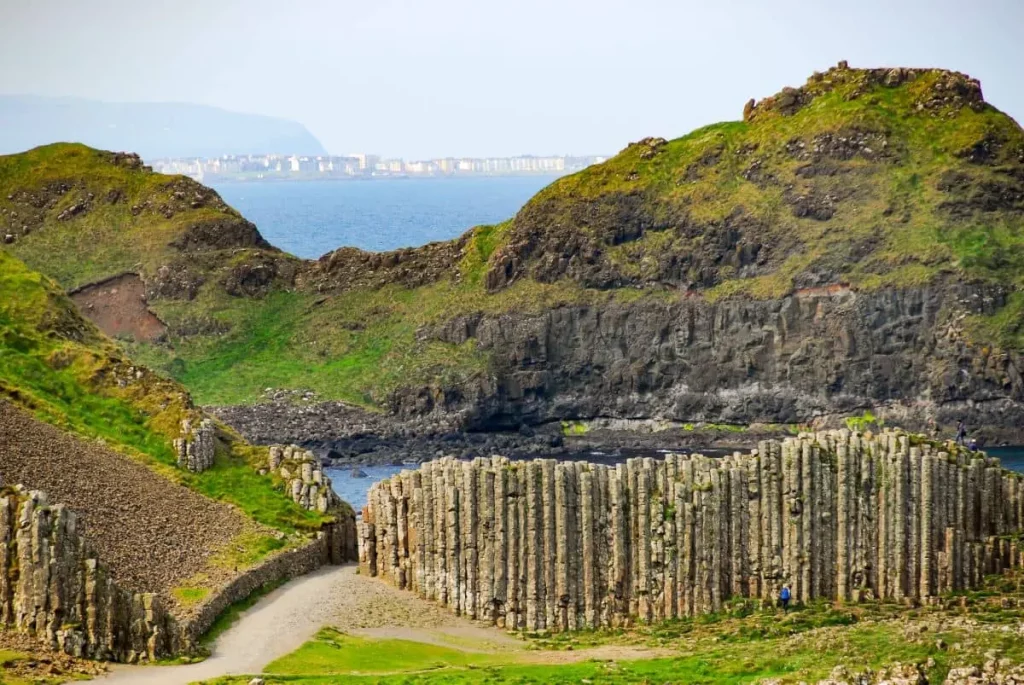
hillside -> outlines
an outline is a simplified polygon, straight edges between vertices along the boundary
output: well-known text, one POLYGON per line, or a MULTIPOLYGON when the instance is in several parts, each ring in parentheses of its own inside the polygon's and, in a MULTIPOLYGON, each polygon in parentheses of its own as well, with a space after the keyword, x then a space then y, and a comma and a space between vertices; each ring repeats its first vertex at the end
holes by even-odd
POLYGON ((179 437, 181 420, 200 416, 184 388, 125 358, 120 349, 80 315, 70 300, 51 281, 0 250, 0 479, 6 487, 18 484, 45 491, 53 501, 70 507, 84 519, 91 542, 117 582, 133 591, 158 592, 182 612, 245 569, 277 551, 304 544, 328 518, 302 509, 285 494, 283 483, 256 471, 266 464, 266 450, 250 447, 226 428, 217 431, 215 467, 198 474, 177 469, 172 439, 179 437))
MULTIPOLYGON (((515 428, 565 420, 617 419, 740 424, 790 424, 875 410, 904 425, 951 425, 961 417, 991 437, 1019 438, 1024 419, 1024 133, 1016 122, 983 101, 980 84, 963 74, 933 69, 851 69, 843 64, 774 96, 746 104, 741 121, 712 125, 672 141, 652 137, 630 145, 612 160, 551 184, 505 224, 474 228, 455 241, 376 255, 345 247, 309 263, 278 252, 212 192, 184 179, 153 175, 132 160, 75 146, 51 146, 0 159, 0 221, 11 233, 6 249, 71 289, 119 276, 127 279, 165 329, 122 332, 130 353, 182 381, 202 404, 248 404, 262 400, 266 388, 300 388, 408 418, 423 417, 475 429, 515 428)), ((109 306, 100 286, 74 295, 88 313, 109 306)))
POLYGON ((78 141, 100 149, 133 150, 147 159, 170 157, 213 157, 271 152, 306 155, 326 154, 325 147, 300 123, 272 117, 232 112, 209 106, 183 103, 112 103, 79 98, 14 95, 0 95, 0 118, 5 124, 0 130, 0 152, 12 153, 55 141, 78 141))

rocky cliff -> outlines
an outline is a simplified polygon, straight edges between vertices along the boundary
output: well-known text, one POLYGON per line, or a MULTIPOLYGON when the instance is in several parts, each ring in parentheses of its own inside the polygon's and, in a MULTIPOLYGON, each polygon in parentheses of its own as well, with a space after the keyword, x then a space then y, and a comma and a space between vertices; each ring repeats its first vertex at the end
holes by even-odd
POLYGON ((952 591, 977 587, 985 576, 1023 563, 1017 537, 1024 523, 1024 493, 1019 476, 1001 469, 997 460, 894 430, 874 435, 841 430, 761 443, 755 451, 719 459, 671 454, 663 460, 632 459, 615 467, 547 460, 514 463, 500 457, 463 462, 447 459, 430 462, 372 486, 360 525, 360 561, 366 572, 450 607, 454 612, 511 628, 562 630, 619 626, 719 611, 731 600, 745 598, 773 600, 785 583, 798 603, 815 599, 929 601, 952 591))
MULTIPOLYGON (((698 297, 583 307, 566 306, 535 314, 465 315, 424 333, 455 345, 471 341, 492 354, 493 384, 479 391, 470 425, 480 429, 517 427, 569 418, 614 417, 655 417, 672 421, 741 424, 806 422, 815 417, 844 416, 882 407, 881 413, 916 427, 954 425, 960 417, 973 426, 986 426, 992 436, 1019 440, 1024 422, 1024 355, 1019 351, 971 345, 964 335, 964 316, 992 314, 1005 304, 1006 295, 998 288, 939 285, 862 293, 846 287, 799 290, 783 298, 766 300, 733 299, 710 303, 698 297)), ((413 414, 424 409, 421 396, 396 394, 396 409, 413 414)))

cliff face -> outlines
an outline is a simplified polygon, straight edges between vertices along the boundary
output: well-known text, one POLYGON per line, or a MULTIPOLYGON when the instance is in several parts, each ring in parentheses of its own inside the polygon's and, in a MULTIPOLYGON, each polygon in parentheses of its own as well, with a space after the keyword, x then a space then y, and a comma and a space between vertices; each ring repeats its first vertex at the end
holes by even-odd
POLYGON ((876 436, 843 430, 803 435, 780 442, 763 442, 750 454, 711 459, 698 455, 670 455, 664 460, 632 459, 615 467, 549 460, 515 462, 499 457, 462 462, 450 458, 431 462, 373 485, 360 527, 360 560, 364 571, 447 606, 457 613, 513 629, 570 630, 620 626, 720 611, 731 598, 774 599, 785 584, 797 603, 815 599, 929 601, 951 591, 976 588, 986 575, 1022 565, 1022 551, 1012 536, 1024 524, 1024 499, 1018 476, 1000 469, 997 461, 891 430, 876 436))
MULTIPOLYGON (((986 425, 1006 437, 1019 434, 1024 421, 1024 359, 1019 352, 995 352, 970 346, 963 338, 963 315, 990 313, 1004 304, 1005 296, 998 288, 964 287, 929 287, 866 293, 840 288, 800 291, 786 298, 759 301, 732 300, 710 303, 697 298, 588 307, 562 307, 541 314, 461 317, 429 333, 455 345, 471 339, 493 354, 496 383, 491 394, 481 393, 473 420, 478 427, 510 427, 576 417, 649 418, 720 423, 799 423, 824 414, 845 415, 885 405, 894 417, 905 411, 919 423, 954 424, 961 416, 974 426, 986 425)), ((395 404, 401 409, 419 396, 398 396, 395 404)))

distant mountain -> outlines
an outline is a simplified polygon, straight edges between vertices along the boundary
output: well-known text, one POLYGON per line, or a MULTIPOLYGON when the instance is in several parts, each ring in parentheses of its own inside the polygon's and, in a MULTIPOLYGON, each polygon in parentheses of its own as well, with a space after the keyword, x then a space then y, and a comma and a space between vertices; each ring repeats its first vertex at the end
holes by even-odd
POLYGON ((174 103, 109 103, 76 98, 59 98, 13 95, 0 95, 0 153, 14 153, 52 142, 81 142, 97 148, 137 152, 145 159, 168 157, 214 157, 226 154, 268 153, 327 154, 323 146, 301 123, 266 116, 237 113, 202 105, 174 103))

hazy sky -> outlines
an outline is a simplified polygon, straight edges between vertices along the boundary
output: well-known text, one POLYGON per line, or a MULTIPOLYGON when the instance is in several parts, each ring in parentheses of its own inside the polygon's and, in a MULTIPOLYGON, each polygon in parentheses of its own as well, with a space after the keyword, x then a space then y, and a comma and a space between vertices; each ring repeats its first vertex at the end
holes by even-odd
POLYGON ((964 71, 981 80, 987 100, 1024 122, 1024 0, 627 0, 360 0, 0 0, 0 93, 78 96, 111 101, 182 101, 302 121, 333 153, 368 151, 413 159, 433 156, 613 152, 646 135, 678 136, 707 123, 740 117, 746 99, 764 97, 847 58, 853 66, 939 66, 964 71))

